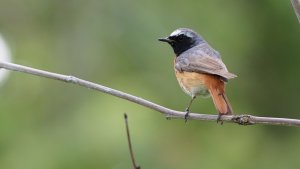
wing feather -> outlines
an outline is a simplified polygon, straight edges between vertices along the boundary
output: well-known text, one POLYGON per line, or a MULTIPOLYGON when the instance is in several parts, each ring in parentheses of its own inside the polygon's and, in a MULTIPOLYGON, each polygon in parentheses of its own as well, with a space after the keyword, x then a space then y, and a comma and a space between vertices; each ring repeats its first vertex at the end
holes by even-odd
POLYGON ((229 72, 228 71, 225 65, 222 61, 220 56, 218 52, 211 48, 208 44, 206 44, 202 45, 196 46, 185 52, 176 58, 175 67, 178 71, 196 72, 203 73, 218 75, 226 79, 231 79, 235 77, 238 77, 234 74, 229 72))

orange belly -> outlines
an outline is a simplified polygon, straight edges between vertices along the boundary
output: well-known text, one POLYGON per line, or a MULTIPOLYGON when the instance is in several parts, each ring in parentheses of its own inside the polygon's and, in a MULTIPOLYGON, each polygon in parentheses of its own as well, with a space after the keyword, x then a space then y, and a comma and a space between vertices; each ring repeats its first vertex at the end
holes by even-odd
POLYGON ((180 72, 175 69, 175 74, 178 81, 183 91, 192 97, 197 96, 202 96, 206 97, 208 96, 212 96, 213 101, 217 110, 218 110, 219 114, 232 114, 233 112, 230 104, 226 96, 225 91, 225 83, 218 76, 209 74, 205 74, 193 72, 180 72))
POLYGON ((201 96, 206 97, 210 96, 210 94, 207 87, 205 83, 207 76, 209 76, 210 75, 196 73, 194 72, 180 72, 175 69, 175 74, 180 86, 183 90, 186 93, 192 97, 197 96, 201 96))

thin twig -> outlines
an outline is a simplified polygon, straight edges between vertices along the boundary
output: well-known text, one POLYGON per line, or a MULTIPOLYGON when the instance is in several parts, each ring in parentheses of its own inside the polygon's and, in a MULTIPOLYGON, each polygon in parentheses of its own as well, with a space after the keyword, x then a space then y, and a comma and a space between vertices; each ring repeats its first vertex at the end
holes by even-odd
POLYGON ((126 113, 124 113, 124 115, 126 130, 128 143, 130 154, 130 155, 134 169, 141 169, 141 167, 136 164, 133 152, 131 140, 129 129, 128 122, 128 117, 126 113))
POLYGON ((294 10, 300 24, 300 0, 291 0, 292 5, 294 9, 294 10))
MULTIPOLYGON (((134 96, 117 90, 88 81, 71 76, 60 74, 50 72, 20 65, 6 62, 0 62, 0 67, 8 70, 21 72, 34 75, 48 78, 63 81, 68 83, 72 83, 78 85, 105 93, 124 99, 149 108, 157 111, 163 114, 169 118, 184 118, 186 113, 184 112, 173 110, 159 105, 139 97, 134 96)), ((294 126, 300 126, 300 120, 298 119, 279 118, 267 117, 261 117, 249 115, 231 115, 225 116, 225 115, 220 118, 221 121, 235 123, 243 125, 263 124, 268 125, 294 126)), ((215 121, 219 118, 217 115, 199 114, 193 113, 189 113, 189 119, 201 120, 206 121, 215 121)))

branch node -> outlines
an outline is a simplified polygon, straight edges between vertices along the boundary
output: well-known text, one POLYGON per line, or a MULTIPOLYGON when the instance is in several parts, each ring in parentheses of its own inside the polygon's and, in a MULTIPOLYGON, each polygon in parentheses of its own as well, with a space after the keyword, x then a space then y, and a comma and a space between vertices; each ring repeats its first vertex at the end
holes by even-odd
POLYGON ((254 123, 254 121, 253 123, 250 115, 237 115, 239 116, 234 116, 232 119, 233 122, 238 124, 241 125, 246 125, 244 126, 249 125, 253 125, 254 123))
POLYGON ((68 77, 67 75, 66 82, 71 83, 77 83, 78 80, 79 79, 73 76, 69 75, 68 77))

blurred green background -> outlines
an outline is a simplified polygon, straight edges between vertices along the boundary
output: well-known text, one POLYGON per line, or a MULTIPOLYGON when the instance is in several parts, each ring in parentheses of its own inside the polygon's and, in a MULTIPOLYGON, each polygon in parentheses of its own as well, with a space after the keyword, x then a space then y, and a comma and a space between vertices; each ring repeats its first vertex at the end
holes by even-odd
MULTIPOLYGON (((0 5, 0 32, 6 39, 11 49, 13 62, 55 72, 72 75, 108 86, 149 100, 175 110, 184 110, 190 98, 180 89, 173 72, 173 51, 169 46, 158 42, 157 38, 166 36, 179 27, 187 27, 196 30, 220 53, 229 70, 239 76, 227 84, 227 94, 237 115, 246 113, 262 116, 300 118, 300 102, 299 98, 300 84, 300 27, 289 0, 276 1, 272 0, 200 0, 165 0, 140 1, 136 0, 66 0, 1 0, 0 5)), ((13 72, 0 88, 0 169, 119 169, 132 168, 128 149, 123 116, 124 111, 128 113, 133 145, 137 160, 143 169, 205 169, 266 168, 278 169, 287 168, 299 168, 300 139, 299 128, 255 125, 246 127, 230 124, 218 125, 214 122, 190 121, 186 124, 181 120, 166 120, 163 115, 156 112, 121 99, 73 85, 20 73, 13 72)), ((191 108, 192 112, 217 113, 210 98, 196 100, 191 108)))

